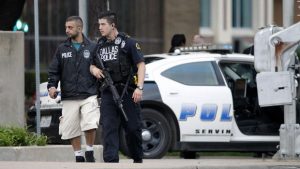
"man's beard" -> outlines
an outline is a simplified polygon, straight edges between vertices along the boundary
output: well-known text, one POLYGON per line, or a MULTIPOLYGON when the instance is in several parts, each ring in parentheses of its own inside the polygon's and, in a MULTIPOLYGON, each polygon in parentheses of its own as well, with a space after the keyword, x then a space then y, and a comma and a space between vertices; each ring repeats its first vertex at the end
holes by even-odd
POLYGON ((75 39, 79 36, 78 32, 77 34, 67 34, 69 38, 74 39, 75 39))

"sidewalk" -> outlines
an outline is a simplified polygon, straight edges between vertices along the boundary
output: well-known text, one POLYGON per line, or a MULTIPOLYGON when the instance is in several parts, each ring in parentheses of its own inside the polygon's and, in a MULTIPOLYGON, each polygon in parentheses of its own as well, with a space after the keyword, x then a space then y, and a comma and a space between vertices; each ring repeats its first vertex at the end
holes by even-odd
POLYGON ((132 160, 127 159, 123 159, 118 163, 99 163, 101 162, 93 163, 86 163, 64 162, 20 162, 4 161, 0 162, 0 169, 300 169, 300 161, 277 161, 270 159, 266 160, 260 159, 199 159, 195 160, 177 159, 166 159, 146 160, 141 164, 136 164, 132 163, 132 160))
POLYGON ((120 163, 103 163, 102 154, 103 149, 102 145, 95 145, 94 149, 96 161, 96 163, 75 163, 74 154, 70 145, 51 145, 47 146, 11 147, 0 147, 0 169, 300 169, 300 160, 291 160, 287 161, 272 159, 267 159, 235 156, 233 157, 222 156, 218 157, 212 156, 203 156, 199 159, 188 160, 186 159, 179 159, 176 157, 166 157, 162 159, 144 159, 144 163, 140 164, 133 163, 132 159, 127 159, 121 158, 120 163), (170 159, 175 158, 177 159, 170 159))

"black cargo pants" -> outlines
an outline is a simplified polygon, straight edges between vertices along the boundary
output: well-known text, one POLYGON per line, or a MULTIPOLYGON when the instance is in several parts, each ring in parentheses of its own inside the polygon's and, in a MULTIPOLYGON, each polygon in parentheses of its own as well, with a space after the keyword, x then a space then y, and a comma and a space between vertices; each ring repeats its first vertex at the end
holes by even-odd
POLYGON ((103 156, 104 162, 119 162, 119 154, 118 156, 119 148, 119 132, 120 126, 123 127, 126 133, 127 146, 128 146, 131 156, 135 160, 141 160, 143 156, 142 142, 141 129, 142 125, 141 120, 141 110, 140 105, 133 102, 132 92, 125 93, 122 99, 123 101, 123 106, 125 111, 128 118, 128 122, 125 122, 120 110, 115 103, 112 95, 109 89, 105 89, 101 94, 101 104, 100 108, 101 116, 102 129, 103 139, 103 145, 104 149, 103 152, 103 156))

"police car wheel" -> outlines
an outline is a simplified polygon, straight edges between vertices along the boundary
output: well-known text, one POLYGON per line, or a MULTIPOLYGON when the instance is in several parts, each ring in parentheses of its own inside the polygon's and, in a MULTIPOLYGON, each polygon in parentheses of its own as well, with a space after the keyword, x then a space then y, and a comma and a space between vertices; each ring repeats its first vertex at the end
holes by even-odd
POLYGON ((142 113, 143 125, 143 134, 142 132, 143 140, 143 144, 144 158, 161 158, 166 154, 170 147, 171 141, 172 136, 170 135, 171 131, 170 125, 169 124, 167 120, 162 114, 155 110, 151 109, 143 109, 142 113), (151 134, 150 138, 145 136, 147 136, 147 132, 151 134))
MULTIPOLYGON (((166 154, 170 147, 171 142, 171 138, 172 136, 170 135, 171 131, 170 125, 169 125, 167 120, 162 114, 155 110, 151 109, 142 109, 142 114, 143 128, 142 126, 143 147, 144 157, 142 158, 149 159, 156 159, 161 158, 166 154)), ((130 154, 126 145, 125 133, 124 130, 121 130, 120 134, 120 148, 122 153, 126 155, 130 154)))

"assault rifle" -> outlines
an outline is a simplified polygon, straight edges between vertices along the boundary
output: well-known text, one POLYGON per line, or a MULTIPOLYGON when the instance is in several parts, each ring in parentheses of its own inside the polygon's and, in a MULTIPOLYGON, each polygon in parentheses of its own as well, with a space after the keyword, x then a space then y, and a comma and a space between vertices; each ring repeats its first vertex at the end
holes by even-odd
POLYGON ((122 99, 119 94, 116 88, 113 83, 113 81, 108 71, 105 67, 101 58, 99 55, 98 51, 97 50, 96 54, 100 63, 101 68, 102 66, 102 71, 105 77, 104 79, 104 83, 108 86, 109 86, 110 90, 112 93, 115 104, 118 106, 121 111, 124 118, 127 123, 128 119, 128 118, 123 108, 122 99))

